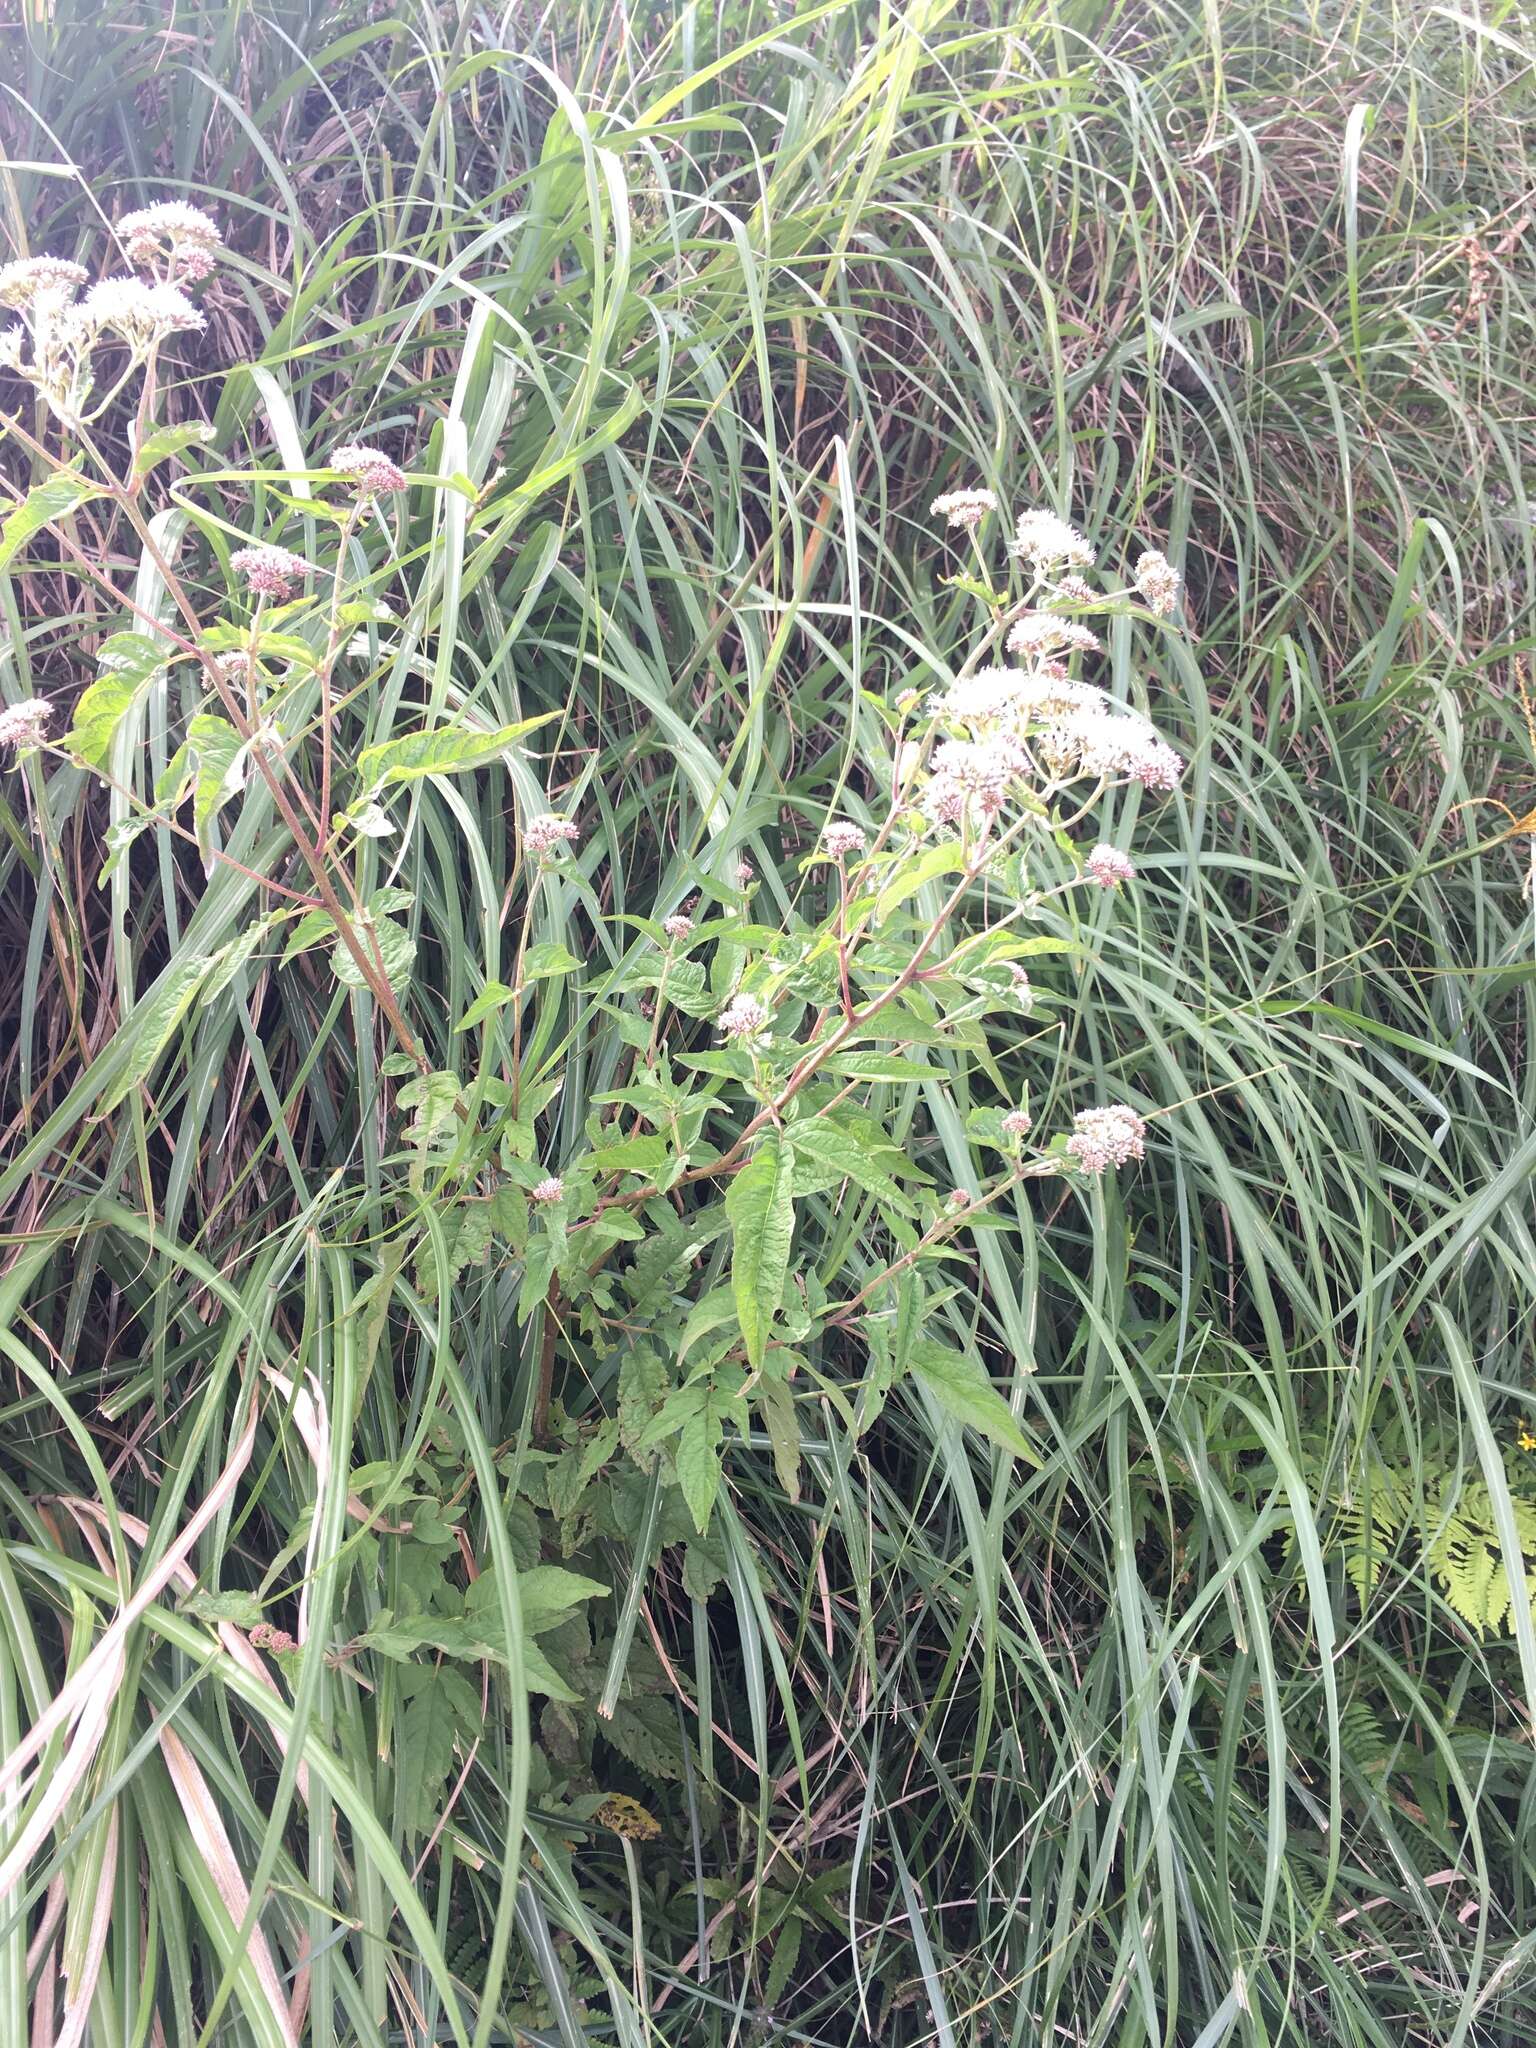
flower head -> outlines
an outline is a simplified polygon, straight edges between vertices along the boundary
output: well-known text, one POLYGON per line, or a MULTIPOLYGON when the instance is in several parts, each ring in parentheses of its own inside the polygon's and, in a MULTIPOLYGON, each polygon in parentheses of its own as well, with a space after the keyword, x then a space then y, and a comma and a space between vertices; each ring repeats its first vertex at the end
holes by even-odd
POLYGON ((1135 781, 1162 793, 1176 787, 1185 766, 1180 756, 1162 740, 1147 721, 1134 714, 1118 714, 1110 708, 1109 700, 1100 693, 1097 702, 1091 699, 1042 701, 1041 709, 1046 725, 1037 742, 1039 754, 1058 779, 1087 774, 1105 782, 1135 781))
POLYGON ((1135 566, 1133 578, 1136 587, 1153 613, 1164 617, 1171 615, 1178 603, 1183 579, 1160 551, 1148 550, 1140 556, 1135 566))
POLYGON ((311 566, 305 558, 274 544, 258 544, 235 551, 230 558, 231 568, 245 580, 252 593, 281 600, 290 597, 294 583, 301 580, 311 572, 311 566))
POLYGON ((1094 560, 1093 548, 1082 534, 1055 514, 1044 510, 1031 510, 1021 514, 1017 520, 1015 537, 1009 545, 1010 552, 1027 559, 1038 571, 1061 562, 1072 568, 1090 567, 1094 560))
POLYGON ((945 518, 950 529, 967 529, 975 527, 988 513, 996 510, 998 501, 993 491, 982 488, 966 488, 940 495, 931 503, 930 510, 931 516, 945 518))
POLYGON ((163 260, 171 277, 195 283, 210 274, 222 236, 211 217, 184 201, 162 201, 126 214, 116 226, 129 261, 142 269, 163 260))
POLYGON ((1022 1108, 1015 1108, 1005 1113, 1001 1121, 1001 1129, 1003 1134, 1011 1138, 1021 1138, 1027 1134, 1032 1126, 1032 1119, 1028 1111, 1022 1108))
POLYGON ((349 476, 362 497, 406 490, 408 481, 404 472, 382 451, 367 445, 346 443, 332 449, 327 465, 349 476))
POLYGON ((266 1621, 259 1621, 251 1628, 248 1639, 253 1648, 276 1654, 292 1652, 299 1646, 291 1633, 266 1621))
POLYGON ((1118 849, 1107 843, 1101 842, 1093 848, 1085 860, 1084 869, 1085 878, 1101 888, 1112 889, 1135 878, 1136 870, 1129 858, 1118 849))
POLYGON ((958 724, 976 727, 1011 721, 1017 714, 1027 679, 1023 670, 988 666, 951 683, 944 692, 930 699, 929 708, 933 714, 958 724))
POLYGON ((822 849, 829 855, 841 859, 850 854, 863 852, 866 845, 865 833, 854 824, 844 821, 835 821, 826 827, 821 836, 822 849))
POLYGON ((54 310, 70 304, 86 281, 88 273, 83 266, 68 260, 44 255, 20 259, 0 267, 0 305, 16 310, 30 309, 42 302, 54 310))
POLYGON ((1145 1156, 1145 1123, 1138 1114, 1124 1104, 1082 1110, 1075 1115, 1073 1134, 1068 1138, 1065 1149, 1085 1174, 1100 1175, 1109 1170, 1145 1156))
POLYGON ((1075 620, 1044 611, 1035 610, 1024 613, 1009 630, 1006 643, 1009 651, 1035 657, 1045 657, 1077 650, 1088 652, 1102 652, 1102 643, 1089 628, 1075 620))
POLYGON ((531 852, 541 855, 552 852, 562 845, 576 843, 580 836, 579 827, 571 820, 557 814, 545 813, 531 818, 525 826, 523 835, 524 843, 531 852))
POLYGON ((1096 605, 1102 602, 1097 592, 1082 577, 1069 573, 1056 579, 1054 586, 1057 596, 1068 602, 1085 605, 1096 605))
POLYGON ((747 1040, 758 1038, 766 1033, 771 1023, 771 1011, 757 998, 748 994, 737 994, 719 1013, 718 1023, 722 1034, 728 1038, 747 1040))
POLYGON ((25 748, 39 744, 45 735, 46 727, 53 714, 53 707, 47 700, 33 697, 0 709, 0 747, 25 748))
POLYGON ((745 888, 756 879, 756 871, 750 860, 742 859, 735 864, 734 877, 739 888, 745 888))
POLYGON ((114 332, 136 351, 145 351, 170 333, 200 331, 205 323, 192 302, 177 285, 167 282, 146 283, 136 277, 116 277, 98 282, 72 312, 71 319, 78 340, 88 342, 104 330, 114 332))
POLYGON ((1034 1000, 1032 986, 1027 972, 1016 962, 1010 961, 1007 966, 1011 982, 1011 991, 1014 999, 1026 1015, 1032 1009, 1034 1000))
POLYGON ((1011 784, 1025 774, 1029 763, 1021 745, 1008 734, 999 733, 978 741, 947 741, 936 749, 932 759, 933 773, 922 797, 924 811, 935 823, 951 825, 993 818, 1004 807, 1011 784))
POLYGON ((662 920, 661 927, 668 940, 681 941, 689 937, 694 931, 694 921, 688 916, 681 913, 673 913, 662 920))
POLYGON ((559 1176, 551 1175, 540 1180, 530 1191, 532 1201, 544 1205, 549 1205, 559 1202, 564 1197, 565 1189, 563 1181, 559 1176))

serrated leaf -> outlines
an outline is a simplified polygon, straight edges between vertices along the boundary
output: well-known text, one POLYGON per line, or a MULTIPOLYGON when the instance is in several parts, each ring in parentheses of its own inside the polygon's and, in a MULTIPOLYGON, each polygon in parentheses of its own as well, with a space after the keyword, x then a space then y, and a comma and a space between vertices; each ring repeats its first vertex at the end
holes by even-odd
MULTIPOLYGON (((390 917, 378 915, 371 906, 362 918, 353 924, 359 941, 373 966, 380 966, 392 987, 399 993, 409 981, 415 958, 415 943, 406 928, 390 917)), ((346 943, 338 935, 331 957, 331 966, 338 980, 349 988, 364 989, 368 985, 360 967, 346 943)))
POLYGON ((105 768, 118 724, 165 664, 165 649, 144 634, 121 633, 110 636, 96 656, 100 674, 76 702, 71 729, 63 741, 66 748, 86 765, 99 771, 105 768))
POLYGON ((367 787, 401 783, 431 775, 459 773, 489 763, 519 739, 564 713, 549 712, 499 728, 489 733, 456 727, 443 727, 404 736, 365 749, 358 760, 358 776, 367 787))
POLYGON ((800 1495, 799 1472, 801 1457, 800 1439, 793 1398, 787 1381, 764 1374, 753 1389, 753 1396, 769 1437, 776 1475, 791 1500, 796 1502, 800 1495))
POLYGON ((817 1188, 826 1187, 846 1178, 896 1208, 908 1211, 914 1206, 889 1172, 884 1169, 861 1134, 836 1120, 809 1117, 791 1127, 795 1154, 795 1192, 809 1192, 810 1178, 803 1170, 808 1166, 814 1168, 817 1188))
POLYGON ((459 1733, 474 1728, 480 1713, 478 1690, 450 1665, 411 1673, 411 1694, 402 1717, 395 1759, 397 1784, 409 1827, 415 1834, 429 1833, 450 1768, 459 1733))
POLYGON ((991 1441, 1034 1464, 1039 1463, 1006 1402, 997 1392, 979 1361, 934 1342, 922 1341, 913 1346, 908 1362, 912 1371, 946 1412, 960 1422, 979 1431, 991 1441))
POLYGON ((964 856, 957 841, 941 841, 901 860, 879 893, 876 903, 876 919, 883 924, 894 911, 926 885, 943 875, 963 872, 964 856))
POLYGON ((755 1369, 762 1365, 772 1320, 782 1301, 794 1224, 792 1184, 793 1152, 788 1139, 770 1133, 762 1139, 749 1161, 734 1178, 724 1203, 733 1233, 732 1282, 738 1316, 749 1360, 755 1369))
POLYGON ((133 474, 139 478, 146 476, 160 463, 192 446, 207 446, 214 440, 214 428, 200 421, 161 427, 148 435, 134 453, 133 474))
POLYGON ((763 2000, 765 2009, 771 2013, 783 1997, 801 1950, 805 1922, 797 1915, 792 1915, 783 1922, 775 1940, 771 1959, 764 1981, 763 2000))
POLYGON ((194 828, 200 845, 206 844, 207 827, 222 804, 243 787, 246 744, 233 726, 223 717, 205 713, 192 717, 187 730, 187 747, 196 761, 193 806, 194 828))
POLYGON ((580 1606, 596 1598, 604 1597, 612 1590, 608 1585, 559 1566, 541 1564, 518 1574, 517 1587, 524 1632, 531 1637, 561 1624, 580 1606))
POLYGON ((712 1403, 707 1403, 686 1422, 674 1450, 674 1456, 679 1483, 700 1535, 705 1534, 721 1482, 722 1470, 718 1448, 722 1433, 720 1419, 712 1403))
POLYGON ((13 558, 29 539, 53 523, 67 517, 85 503, 105 495, 104 491, 73 470, 63 470, 32 488, 21 503, 13 508, 0 526, 0 571, 8 568, 13 558))
POLYGON ((147 1078, 194 1000, 213 962, 210 956, 193 954, 175 960, 145 1001, 134 1011, 126 1031, 119 1034, 119 1042, 126 1038, 131 1048, 127 1073, 101 1097, 96 1113, 103 1116, 116 1107, 147 1078))
POLYGON ((522 963, 521 978, 525 983, 538 979, 563 975, 580 969, 583 963, 564 946, 555 942, 543 942, 530 947, 522 963))
POLYGON ((481 994, 466 1011, 456 1027, 456 1032, 462 1032, 472 1028, 514 998, 514 991, 502 982, 493 979, 487 983, 481 994))

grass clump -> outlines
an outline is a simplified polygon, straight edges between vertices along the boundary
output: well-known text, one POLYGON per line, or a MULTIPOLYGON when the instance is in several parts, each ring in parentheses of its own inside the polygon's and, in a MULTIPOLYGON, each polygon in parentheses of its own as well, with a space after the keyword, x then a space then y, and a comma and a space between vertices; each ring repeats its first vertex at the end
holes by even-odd
POLYGON ((1521 463, 1531 383, 1527 31, 1519 16, 946 5, 442 11, 100 12, 66 1, 8 31, 5 214, 14 256, 80 267, 6 272, 4 611, 5 1426, 0 1445, 0 2013, 16 2040, 915 2043, 1526 2042, 1536 1403, 1531 1380, 1531 521, 1521 463))

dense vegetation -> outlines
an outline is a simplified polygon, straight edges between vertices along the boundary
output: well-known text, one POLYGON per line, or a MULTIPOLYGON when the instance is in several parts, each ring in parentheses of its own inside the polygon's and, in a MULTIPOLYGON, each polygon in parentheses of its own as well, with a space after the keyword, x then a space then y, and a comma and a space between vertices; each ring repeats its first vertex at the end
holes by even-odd
POLYGON ((24 6, 4 30, 1 206, 11 255, 122 270, 110 229, 179 198, 217 221, 212 274, 187 281, 201 325, 102 330, 94 416, 1 366, 0 2038, 88 2046, 385 2042, 968 2045, 1536 2042, 1536 1074, 1531 1061, 1536 736, 1530 706, 1533 377, 1530 29, 1515 8, 702 0, 501 12, 363 1, 24 6), (1001 545, 1017 510, 1048 507, 1092 539, 1083 675, 1149 715, 1188 766, 1173 794, 1118 786, 1082 821, 1025 818, 1029 854, 957 866, 907 834, 903 723, 1018 615, 1001 545), (1062 1140, 1087 1105, 1127 1104, 1146 1131, 1098 1176, 1062 1140), (801 1071, 818 1030, 883 1005, 924 945, 898 1029, 801 1071), (928 510, 953 489, 995 493, 981 548, 928 510), (1176 618, 1138 600, 1133 568, 1162 551, 1184 579, 1176 618), (360 497, 336 444, 382 446, 406 481, 360 497), (253 538, 319 565, 254 597, 253 538), (1125 848, 1134 881, 1076 886, 1094 840, 1125 848), (826 859, 828 820, 854 820, 845 861, 826 859))

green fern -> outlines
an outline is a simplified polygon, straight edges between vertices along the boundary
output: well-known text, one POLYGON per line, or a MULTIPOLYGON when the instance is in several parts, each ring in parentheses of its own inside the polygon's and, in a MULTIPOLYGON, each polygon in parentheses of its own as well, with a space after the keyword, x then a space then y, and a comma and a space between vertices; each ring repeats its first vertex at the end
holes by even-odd
MULTIPOLYGON (((1453 1611, 1479 1636, 1514 1632, 1514 1594, 1506 1568, 1486 1482, 1467 1479, 1459 1462, 1444 1454, 1422 1460, 1422 1507, 1415 1507, 1415 1490, 1408 1481, 1376 1466, 1367 1482, 1331 1499, 1326 1547, 1339 1555, 1345 1575, 1363 1605, 1378 1589, 1383 1569, 1395 1545, 1405 1537, 1417 1543, 1419 1561, 1427 1565, 1453 1611)), ((1508 1474, 1509 1494, 1523 1559, 1524 1596, 1536 1614, 1536 1499, 1518 1489, 1525 1474, 1508 1474)))
MULTIPOLYGON (((1479 1635, 1513 1631, 1515 1594, 1505 1564, 1488 1487, 1482 1482, 1461 1483, 1449 1477, 1443 1485, 1437 1530, 1423 1552, 1452 1609, 1479 1635)), ((1510 1498, 1523 1561, 1523 1597, 1536 1613, 1536 1504, 1510 1489, 1510 1498)))

